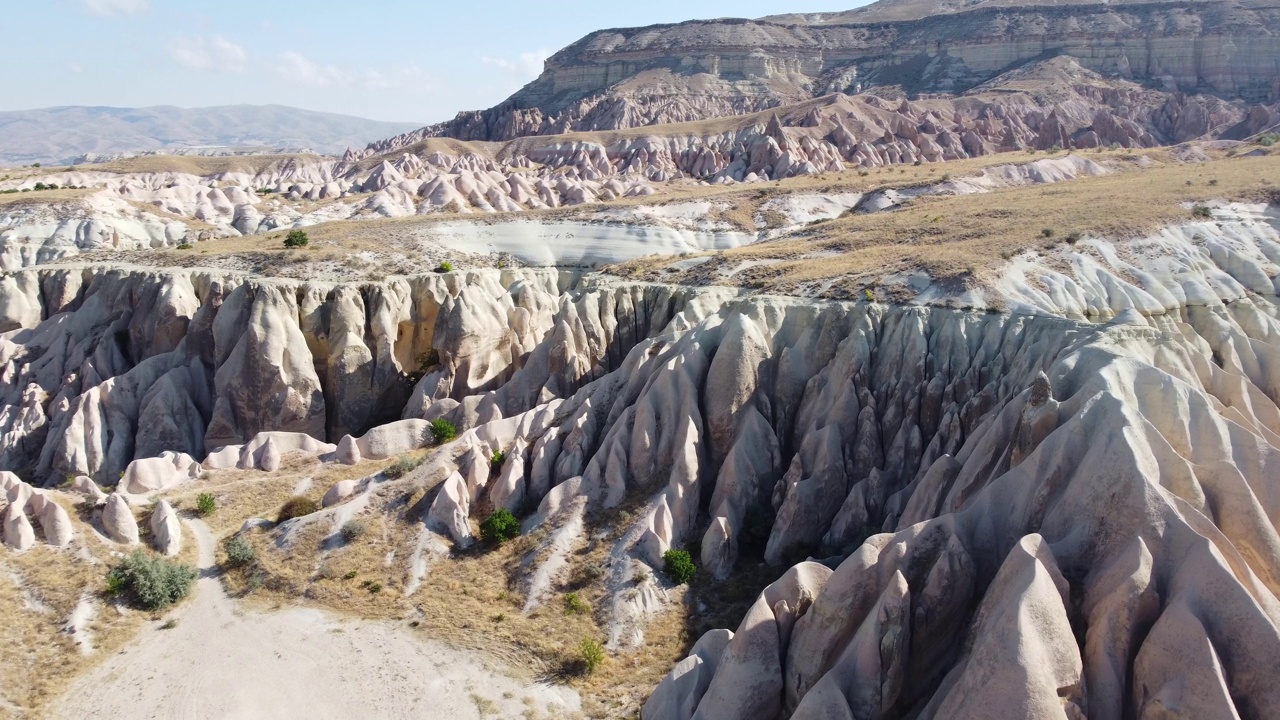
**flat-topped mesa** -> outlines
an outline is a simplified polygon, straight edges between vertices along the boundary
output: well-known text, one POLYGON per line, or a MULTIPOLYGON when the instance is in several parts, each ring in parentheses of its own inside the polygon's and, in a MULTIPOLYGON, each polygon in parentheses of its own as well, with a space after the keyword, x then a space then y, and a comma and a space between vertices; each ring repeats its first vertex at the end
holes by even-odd
MULTIPOLYGON (((1025 62, 1055 55, 1070 56, 1086 69, 1172 92, 1205 93, 1259 104, 1280 101, 1280 75, 1273 60, 1280 51, 1280 38, 1271 29, 1280 24, 1280 9, 1263 2, 1200 2, 1085 3, 1061 4, 987 2, 947 12, 930 3, 883 3, 828 18, 786 16, 761 20, 726 19, 596 31, 548 58, 542 75, 500 105, 484 111, 462 113, 453 120, 415 133, 475 140, 504 140, 520 136, 612 129, 697 120, 753 112, 834 92, 854 93, 881 86, 899 86, 910 93, 963 93, 1025 62), (1193 39, 1197 52, 1186 52, 1193 39)), ((384 151, 396 143, 371 144, 373 152, 384 151)))

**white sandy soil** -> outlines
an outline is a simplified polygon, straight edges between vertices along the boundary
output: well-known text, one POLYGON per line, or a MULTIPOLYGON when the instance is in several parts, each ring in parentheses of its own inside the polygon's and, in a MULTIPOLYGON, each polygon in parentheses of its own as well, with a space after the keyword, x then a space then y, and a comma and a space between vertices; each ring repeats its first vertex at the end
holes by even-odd
POLYGON ((579 697, 571 690, 521 680, 485 659, 416 636, 392 623, 342 619, 305 607, 263 613, 242 608, 226 595, 214 572, 213 539, 200 521, 186 521, 199 543, 201 572, 194 598, 168 616, 178 623, 165 631, 158 622, 145 629, 130 646, 77 680, 49 711, 52 718, 153 718, 176 719, 237 718, 424 718, 539 717, 563 717, 579 709, 579 697))

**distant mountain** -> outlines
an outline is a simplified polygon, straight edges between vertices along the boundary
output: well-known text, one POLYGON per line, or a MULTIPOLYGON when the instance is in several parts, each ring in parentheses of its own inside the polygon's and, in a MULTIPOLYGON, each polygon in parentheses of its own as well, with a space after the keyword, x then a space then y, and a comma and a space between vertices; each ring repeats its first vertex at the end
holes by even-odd
POLYGON ((882 0, 851 11, 784 15, 755 20, 729 18, 595 31, 547 58, 542 74, 502 103, 485 110, 460 113, 455 119, 381 142, 352 156, 385 152, 432 136, 492 142, 578 131, 604 131, 688 122, 771 110, 835 93, 899 92, 912 97, 961 96, 1006 73, 1059 55, 1071 58, 1085 71, 1173 94, 1200 94, 1232 102, 1272 105, 1280 101, 1280 4, 1271 0, 882 0))
POLYGON ((72 106, 19 111, 0 112, 0 165, 10 166, 34 163, 71 163, 87 155, 113 155, 160 151, 210 154, 257 149, 309 149, 322 154, 340 154, 349 147, 360 148, 372 141, 421 127, 419 123, 386 122, 275 105, 240 105, 189 109, 167 106, 131 108, 72 106))

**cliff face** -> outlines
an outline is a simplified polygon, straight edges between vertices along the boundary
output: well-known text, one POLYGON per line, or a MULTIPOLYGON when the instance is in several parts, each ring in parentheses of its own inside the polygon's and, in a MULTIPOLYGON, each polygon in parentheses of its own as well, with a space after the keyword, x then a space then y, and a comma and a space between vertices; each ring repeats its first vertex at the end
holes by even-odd
MULTIPOLYGON (((1027 718, 1142 717, 1176 706, 1196 717, 1277 716, 1280 691, 1263 670, 1280 661, 1280 501, 1273 472, 1280 459, 1279 234, 1256 207, 1183 232, 1165 231, 1161 253, 1136 240, 1101 252, 1083 242, 1008 273, 1026 315, 814 300, 632 282, 548 270, 458 273, 357 284, 279 281, 203 271, 87 267, 34 269, 5 274, 0 285, 0 463, 48 484, 82 473, 106 482, 140 477, 146 457, 188 452, 209 468, 278 469, 281 451, 306 445, 326 463, 392 456, 426 444, 425 419, 448 417, 463 433, 429 453, 415 481, 427 492, 416 515, 395 515, 410 487, 380 480, 364 508, 419 527, 432 542, 470 542, 470 517, 506 507, 538 538, 512 571, 531 609, 548 600, 574 548, 603 544, 598 610, 613 653, 642 645, 650 621, 676 601, 656 572, 668 548, 693 547, 702 572, 721 580, 763 561, 783 574, 758 597, 735 631, 711 630, 655 689, 642 714, 648 720, 702 718, 977 717, 989 703, 1027 718), (500 472, 492 472, 496 451, 508 454, 500 472)), ((30 546, 33 534, 19 518, 15 544, 30 546)))
POLYGON ((497 140, 526 135, 637 126, 753 112, 834 92, 854 93, 886 85, 900 86, 910 93, 962 93, 999 74, 1031 60, 1056 55, 1069 55, 1089 70, 1171 92, 1205 93, 1257 103, 1280 100, 1280 35, 1280 8, 1265 2, 1152 2, 1131 4, 1025 5, 982 4, 949 14, 903 18, 924 8, 875 13, 875 6, 819 23, 795 23, 793 17, 773 20, 718 20, 595 32, 551 56, 542 75, 504 103, 489 110, 463 114, 435 129, 432 134, 475 140, 497 140))

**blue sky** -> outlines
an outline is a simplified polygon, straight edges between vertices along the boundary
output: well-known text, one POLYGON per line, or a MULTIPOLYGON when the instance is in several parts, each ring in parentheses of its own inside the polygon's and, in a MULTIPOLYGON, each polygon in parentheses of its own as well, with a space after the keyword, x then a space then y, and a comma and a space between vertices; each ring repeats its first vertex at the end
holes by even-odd
POLYGON ((784 0, 713 0, 694 3, 663 0, 624 2, 570 0, 547 3, 507 0, 492 2, 264 0, 41 0, 16 4, 0 17, 0 61, 7 69, 0 111, 63 105, 184 106, 274 103, 395 121, 434 122, 452 117, 457 111, 492 106, 538 75, 545 56, 596 29, 729 16, 752 17, 787 12, 849 9, 865 0, 847 0, 838 7, 800 7, 784 0))

